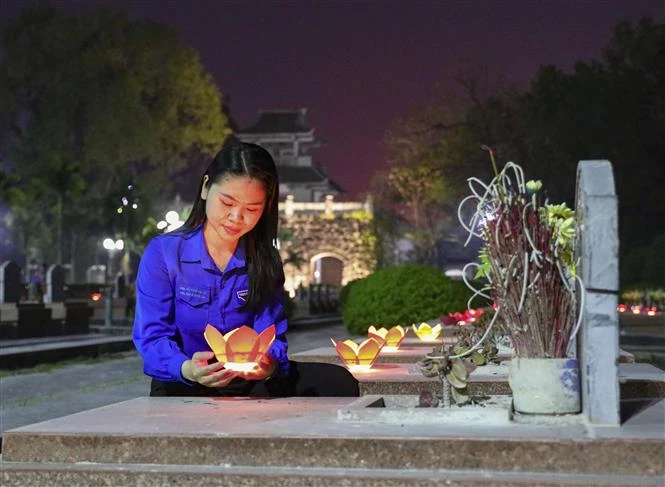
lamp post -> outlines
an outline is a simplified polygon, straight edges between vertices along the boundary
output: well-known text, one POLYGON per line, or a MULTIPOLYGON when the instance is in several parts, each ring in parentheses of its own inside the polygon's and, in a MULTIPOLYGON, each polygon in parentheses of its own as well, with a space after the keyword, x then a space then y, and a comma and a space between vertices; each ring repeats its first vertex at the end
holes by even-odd
POLYGON ((113 259, 116 251, 122 251, 124 248, 124 242, 122 239, 114 240, 110 238, 105 238, 102 244, 104 248, 108 251, 108 257, 105 275, 106 275, 105 304, 105 318, 104 325, 110 327, 113 323, 113 275, 111 271, 113 263, 113 259))

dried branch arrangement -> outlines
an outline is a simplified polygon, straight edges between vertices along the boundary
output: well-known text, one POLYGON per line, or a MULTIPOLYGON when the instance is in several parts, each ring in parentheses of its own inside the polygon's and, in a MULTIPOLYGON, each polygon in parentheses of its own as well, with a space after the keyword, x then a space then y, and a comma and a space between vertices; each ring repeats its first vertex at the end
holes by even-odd
MULTIPOLYGON (((576 274, 573 253, 575 234, 574 212, 564 204, 552 205, 540 198, 541 183, 537 181, 525 182, 522 167, 509 162, 498 172, 492 151, 488 148, 496 176, 488 185, 476 178, 469 178, 469 184, 472 194, 461 202, 458 209, 458 218, 469 234, 468 242, 475 235, 485 242, 480 254, 480 263, 468 263, 465 272, 470 267, 476 267, 476 277, 486 279, 486 285, 478 290, 465 277, 465 282, 475 292, 469 303, 478 295, 493 300, 496 311, 487 331, 498 319, 512 342, 516 355, 522 357, 561 358, 569 355, 572 341, 580 325, 580 320, 575 321, 576 305, 576 280, 583 300, 583 287, 576 274), (475 202, 475 209, 469 221, 463 220, 463 207, 470 202, 475 202)), ((479 348, 481 341, 473 348, 479 348)))

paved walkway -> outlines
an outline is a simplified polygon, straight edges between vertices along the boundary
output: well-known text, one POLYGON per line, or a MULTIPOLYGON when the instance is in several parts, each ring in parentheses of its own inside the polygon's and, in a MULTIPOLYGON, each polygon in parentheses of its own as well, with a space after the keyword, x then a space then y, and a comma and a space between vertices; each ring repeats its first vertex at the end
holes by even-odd
MULTIPOLYGON (((7 430, 135 398, 148 395, 150 380, 142 373, 142 361, 136 352, 128 352, 113 355, 113 359, 103 359, 97 362, 72 365, 54 369, 48 372, 21 374, 12 375, 0 378, 0 434, 7 430)), ((350 337, 341 322, 324 325, 294 327, 287 335, 291 354, 330 344, 330 338, 337 340, 350 337)))

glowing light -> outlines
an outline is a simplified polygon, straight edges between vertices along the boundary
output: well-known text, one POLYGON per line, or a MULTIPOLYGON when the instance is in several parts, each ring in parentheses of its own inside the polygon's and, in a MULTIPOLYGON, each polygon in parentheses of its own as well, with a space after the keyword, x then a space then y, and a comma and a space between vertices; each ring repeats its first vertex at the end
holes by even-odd
POLYGON ((479 308, 477 309, 468 309, 464 312, 447 313, 447 316, 443 316, 441 319, 445 325, 464 325, 472 323, 481 315, 484 313, 484 309, 479 308))
POLYGON ((630 308, 633 314, 641 314, 642 308, 642 306, 636 305, 632 306, 630 307, 632 308, 630 308))
POLYGON ((205 339, 219 362, 223 363, 226 369, 242 372, 251 371, 258 363, 271 346, 275 338, 275 325, 271 325, 259 334, 252 328, 244 325, 223 335, 212 325, 208 324, 204 332, 205 339))
POLYGON ((481 308, 477 309, 467 309, 465 313, 465 321, 475 322, 473 321, 477 320, 475 319, 484 313, 484 310, 481 308))
POLYGON ((441 333, 442 328, 440 323, 433 327, 431 327, 428 323, 424 322, 417 326, 414 323, 412 326, 413 331, 420 340, 424 342, 432 342, 436 341, 441 333))
POLYGON ((179 228, 184 225, 184 221, 181 221, 178 212, 173 210, 169 210, 165 215, 164 220, 159 221, 156 225, 158 230, 164 230, 165 233, 170 232, 179 228))
POLYGON ((114 241, 114 240, 110 238, 105 238, 107 239, 104 239, 102 244, 105 249, 110 251, 115 250, 123 250, 124 248, 124 241, 121 239, 114 241))
POLYGON ((370 373, 372 372, 371 365, 362 365, 352 364, 348 364, 346 365, 349 371, 353 373, 370 373))
POLYGON ((657 308, 655 307, 650 307, 652 308, 648 308, 647 313, 648 316, 655 316, 657 312, 657 308))
POLYGON ((375 362, 385 342, 371 337, 358 344, 349 339, 339 342, 335 342, 332 338, 331 340, 335 348, 338 355, 344 364, 352 371, 356 370, 361 371, 371 368, 375 362))
POLYGON ((90 296, 90 299, 93 301, 100 301, 102 298, 102 293, 100 292, 92 292, 90 296))
POLYGON ((617 307, 618 312, 622 313, 626 311, 627 307, 625 304, 619 304, 617 307))
POLYGON ((172 225, 178 222, 179 220, 179 216, 177 212, 172 210, 166 213, 165 218, 166 222, 172 225))
MULTIPOLYGON (((406 330, 398 324, 389 330, 383 327, 378 329, 371 325, 368 330, 368 336, 375 339, 384 341, 386 347, 391 347, 396 350, 402 343, 406 335, 406 330)), ((388 351, 390 349, 383 348, 388 351)))
POLYGON ((253 362, 227 362, 224 364, 224 368, 230 370, 238 372, 251 372, 259 363, 255 361, 253 362))

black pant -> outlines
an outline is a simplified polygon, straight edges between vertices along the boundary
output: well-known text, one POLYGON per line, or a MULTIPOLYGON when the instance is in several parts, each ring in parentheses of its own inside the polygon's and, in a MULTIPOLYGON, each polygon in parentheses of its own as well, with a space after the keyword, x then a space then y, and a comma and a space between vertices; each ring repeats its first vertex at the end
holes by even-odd
POLYGON ((358 382, 346 368, 334 364, 290 361, 290 370, 288 375, 259 381, 248 381, 237 377, 224 388, 211 388, 198 384, 190 386, 179 382, 165 382, 152 379, 150 396, 154 397, 175 396, 236 396, 271 397, 359 397, 359 387, 358 382))

